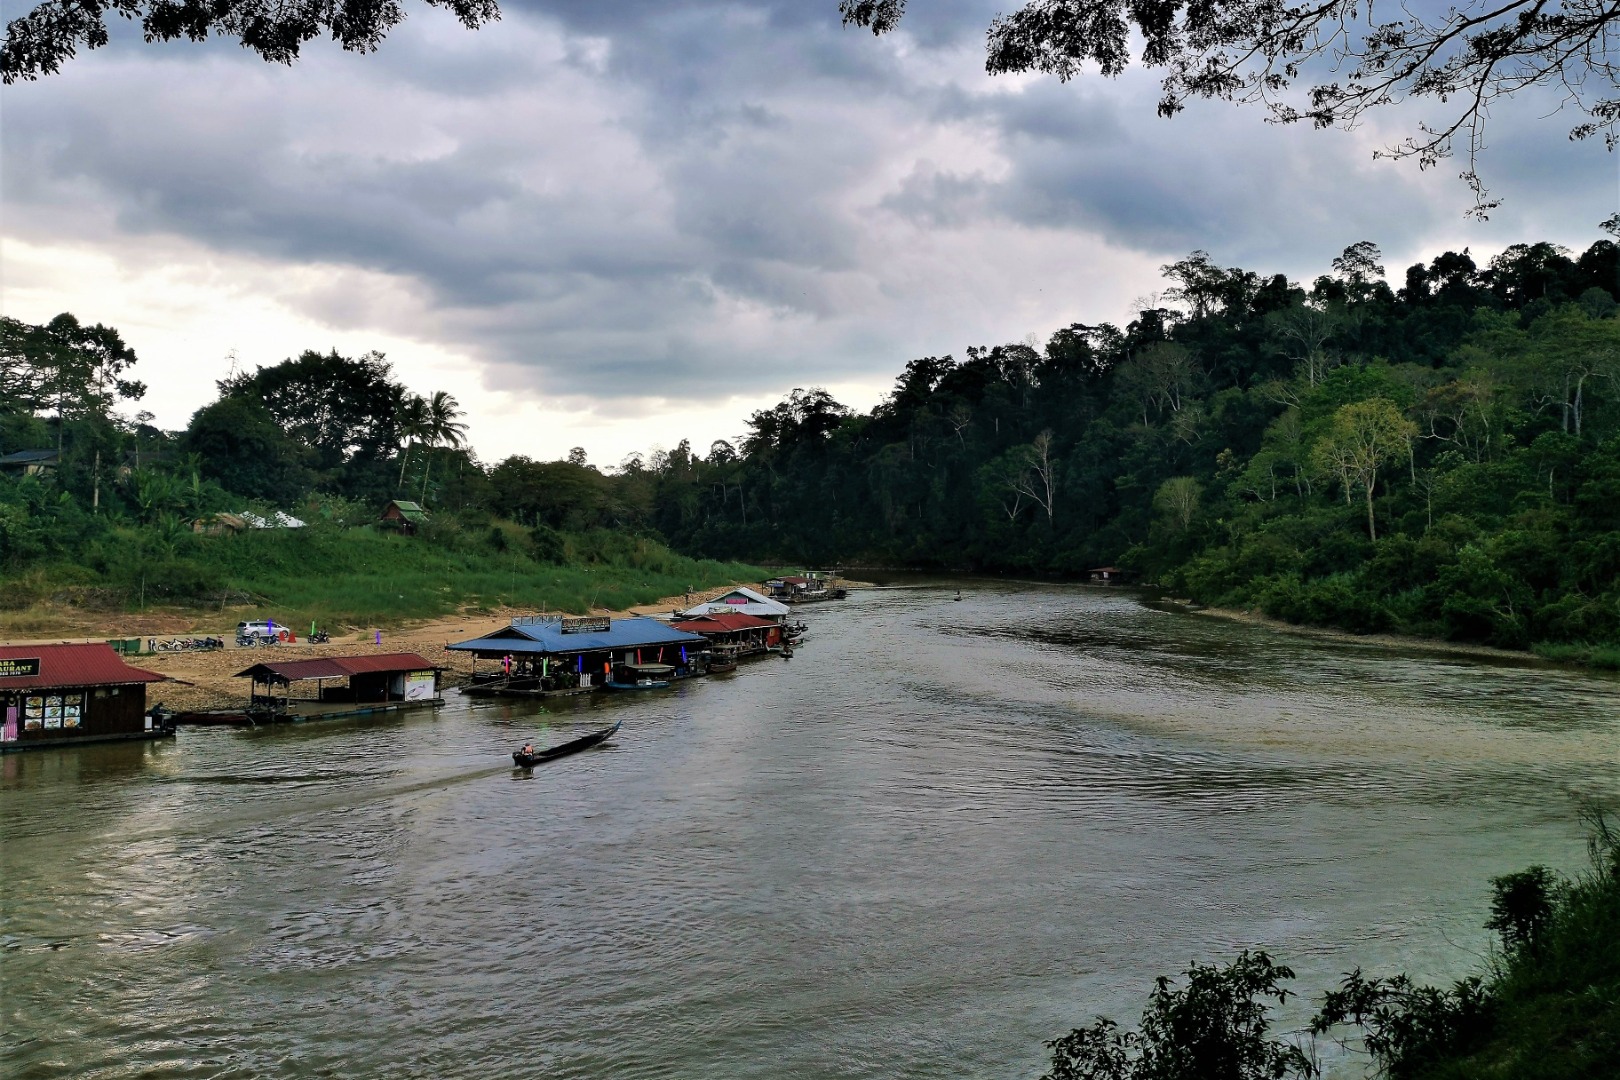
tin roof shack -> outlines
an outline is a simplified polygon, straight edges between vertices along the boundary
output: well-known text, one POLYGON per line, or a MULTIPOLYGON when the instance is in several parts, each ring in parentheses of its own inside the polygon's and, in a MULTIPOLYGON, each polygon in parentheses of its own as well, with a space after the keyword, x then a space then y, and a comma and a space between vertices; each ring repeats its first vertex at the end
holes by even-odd
POLYGON ((15 646, 0 646, 0 752, 72 743, 163 737, 173 733, 172 726, 157 724, 146 713, 146 684, 164 680, 164 676, 127 665, 107 643, 15 646))
POLYGON ((59 462, 58 450, 54 449, 37 449, 17 451, 0 457, 0 471, 12 472, 22 476, 47 476, 56 472, 59 462))
POLYGON ((769 620, 737 612, 717 612, 674 621, 669 624, 677 629, 701 635, 708 640, 715 652, 736 658, 763 654, 782 643, 783 631, 780 625, 769 620))
POLYGON ((272 721, 305 721, 432 706, 444 703, 438 692, 439 667, 414 652, 336 657, 303 660, 262 662, 236 675, 251 678, 250 709, 263 709, 272 721), (315 683, 312 696, 306 687, 302 693, 294 695, 293 683, 315 683), (284 688, 277 696, 276 687, 284 688))
POLYGON ((590 692, 603 686, 615 664, 670 664, 677 679, 699 673, 692 666, 698 652, 708 647, 705 638, 648 617, 597 617, 523 616, 512 619, 509 626, 485 636, 446 646, 451 650, 471 652, 474 658, 472 680, 462 691, 473 695, 542 697, 590 692), (479 670, 480 661, 494 661, 490 669, 479 670))
POLYGON ((383 510, 380 521, 393 524, 402 534, 413 535, 417 529, 427 524, 429 516, 427 510, 418 503, 411 501, 395 500, 389 502, 383 510))
POLYGON ((739 586, 706 603, 699 604, 679 614, 684 618, 694 618, 701 615, 723 613, 738 613, 764 619, 780 625, 790 613, 790 609, 784 604, 769 598, 750 588, 739 586))

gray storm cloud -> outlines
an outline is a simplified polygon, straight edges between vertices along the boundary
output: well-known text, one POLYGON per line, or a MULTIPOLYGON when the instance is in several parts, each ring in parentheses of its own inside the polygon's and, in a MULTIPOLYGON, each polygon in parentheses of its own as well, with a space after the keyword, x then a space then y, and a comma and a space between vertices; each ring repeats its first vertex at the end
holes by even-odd
MULTIPOLYGON (((1206 247, 1224 264, 1311 275, 1348 242, 1371 237, 1395 260, 1438 244, 1489 246, 1522 239, 1587 240, 1614 200, 1614 160, 1595 147, 1565 145, 1561 132, 1515 105, 1499 123, 1490 168, 1510 206, 1488 227, 1461 223, 1467 193, 1446 176, 1371 162, 1367 137, 1267 127, 1256 112, 1205 104, 1168 123, 1154 118, 1152 77, 1105 81, 992 80, 981 73, 983 32, 993 5, 917 5, 904 35, 880 40, 838 27, 836 4, 524 3, 476 35, 420 10, 371 57, 315 47, 294 70, 267 67, 227 43, 149 47, 123 38, 46 81, 7 88, 2 150, 7 232, 37 242, 101 243, 167 235, 271 264, 346 266, 408 279, 433 310, 433 325, 507 388, 594 398, 698 398, 889 373, 943 339, 958 348, 996 327, 983 305, 1014 302, 1052 284, 1054 249, 1073 251, 1072 310, 1046 312, 1048 320, 1119 318, 1124 311, 1088 309, 1084 286, 1124 252, 1155 263, 1206 247)), ((319 318, 344 321, 342 294, 311 299, 319 318)), ((1003 340, 1031 329, 1009 315, 1003 340)))

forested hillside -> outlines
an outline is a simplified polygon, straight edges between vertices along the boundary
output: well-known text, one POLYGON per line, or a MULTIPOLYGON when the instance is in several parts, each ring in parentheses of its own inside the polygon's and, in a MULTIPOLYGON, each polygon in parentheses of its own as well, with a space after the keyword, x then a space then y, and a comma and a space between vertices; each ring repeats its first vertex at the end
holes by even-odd
POLYGON ((64 314, 41 326, 0 319, 0 627, 7 632, 50 632, 73 609, 116 613, 164 607, 218 622, 225 608, 260 610, 285 622, 377 624, 484 606, 579 611, 640 604, 689 589, 759 577, 755 567, 718 564, 671 553, 652 532, 625 478, 602 475, 576 450, 567 461, 535 463, 517 457, 487 471, 466 444, 457 401, 447 391, 417 396, 396 380, 385 357, 311 352, 251 373, 234 372, 218 383, 219 396, 178 432, 157 429, 147 411, 127 420, 117 406, 141 400, 146 388, 130 377, 139 360, 115 330, 64 314), (393 500, 428 506, 414 521, 383 517, 393 500))
POLYGON ((1125 326, 1072 324, 1050 338, 910 361, 878 408, 857 416, 819 389, 800 390, 748 419, 742 440, 638 454, 603 472, 578 448, 558 462, 515 456, 486 466, 466 443, 453 396, 418 396, 396 382, 384 357, 311 353, 220 381, 218 398, 175 433, 119 418, 114 406, 140 397, 132 353, 114 331, 65 316, 39 327, 5 319, 0 453, 38 446, 61 451, 51 476, 0 475, 0 568, 41 594, 66 577, 165 599, 217 595, 231 561, 203 557, 194 523, 217 511, 282 508, 310 520, 375 530, 377 509, 391 497, 425 502, 434 520, 418 539, 473 558, 516 558, 554 566, 612 548, 597 531, 664 542, 693 557, 925 567, 1067 576, 1114 564, 1186 598, 1361 632, 1398 631, 1519 648, 1620 666, 1620 246, 1603 239, 1577 255, 1547 243, 1513 246, 1481 267, 1464 251, 1410 267, 1392 286, 1371 242, 1352 245, 1309 285, 1217 264, 1202 251, 1165 267, 1165 291, 1125 326))
POLYGON ((1513 647, 1565 645, 1565 654, 1620 639, 1620 407, 1620 248, 1605 239, 1577 256, 1547 243, 1515 246, 1481 267, 1465 251, 1409 268, 1392 288, 1372 243, 1352 245, 1309 287, 1243 269, 1223 269, 1200 251, 1168 267, 1161 301, 1125 326, 1074 324, 1045 342, 969 348, 963 357, 925 357, 908 363, 887 400, 868 415, 852 415, 821 391, 797 391, 773 410, 755 414, 742 447, 716 444, 702 461, 682 449, 657 461, 656 522, 674 545, 697 552, 1069 575, 1112 563, 1203 603, 1258 608, 1281 618, 1363 631, 1401 631, 1513 647))

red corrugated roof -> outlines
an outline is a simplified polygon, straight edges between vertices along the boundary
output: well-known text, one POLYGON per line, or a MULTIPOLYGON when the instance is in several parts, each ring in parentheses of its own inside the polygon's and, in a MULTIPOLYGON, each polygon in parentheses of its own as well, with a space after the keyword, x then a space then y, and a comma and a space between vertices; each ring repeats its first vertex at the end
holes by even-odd
POLYGON ((675 628, 694 633, 713 632, 717 630, 730 632, 756 628, 775 627, 775 623, 769 620, 741 613, 721 613, 717 612, 671 623, 675 628))
POLYGON ((268 674, 285 681, 336 678, 365 673, 392 673, 433 669, 435 664, 414 653, 394 653, 388 654, 348 656, 286 661, 265 661, 238 673, 237 677, 253 677, 262 679, 268 674))
POLYGON ((163 681, 167 676, 129 666, 106 643, 79 643, 46 645, 0 646, 0 660, 39 659, 41 673, 36 676, 0 676, 0 690, 136 684, 163 681))

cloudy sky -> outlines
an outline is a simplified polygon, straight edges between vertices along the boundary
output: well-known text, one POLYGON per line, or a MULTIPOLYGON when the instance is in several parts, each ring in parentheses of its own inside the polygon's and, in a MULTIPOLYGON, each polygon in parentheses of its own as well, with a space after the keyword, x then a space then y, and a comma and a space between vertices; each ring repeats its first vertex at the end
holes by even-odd
POLYGON ((1161 288, 1158 266, 1202 247, 1223 264, 1310 279, 1350 242, 1375 240, 1392 272, 1451 247, 1486 257, 1513 242, 1548 239, 1580 250, 1620 201, 1620 170, 1598 141, 1569 143, 1556 99, 1521 100, 1495 110, 1484 171, 1506 206, 1484 225, 1463 218, 1469 198, 1450 162, 1428 172, 1371 158, 1417 117, 1393 115, 1352 133, 1273 128, 1255 111, 1205 103, 1168 122, 1154 116, 1155 81, 986 77, 982 34, 999 5, 968 0, 916 0, 900 33, 880 39, 838 26, 836 1, 524 0, 478 33, 420 5, 375 55, 357 56, 316 41, 294 68, 270 66, 228 42, 147 46, 127 31, 43 81, 4 88, 0 149, 0 307, 31 322, 65 311, 119 327, 136 350, 159 425, 180 428, 233 364, 249 370, 310 348, 385 352, 413 390, 449 390, 465 405, 479 455, 555 457, 580 444, 601 464, 689 437, 700 450, 796 386, 823 385, 857 408, 874 405, 908 358, 1045 335, 1063 324, 1128 319, 1131 302, 1161 288))

